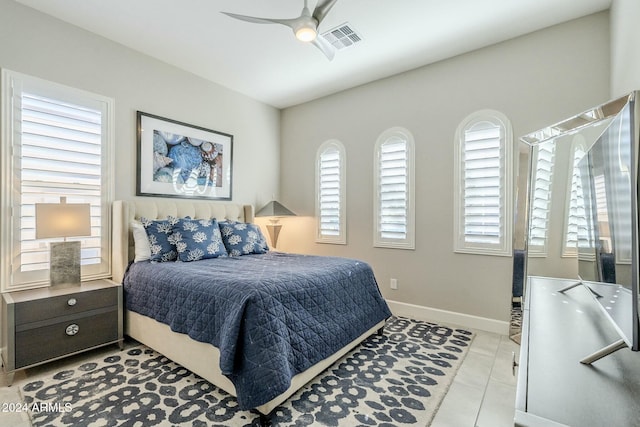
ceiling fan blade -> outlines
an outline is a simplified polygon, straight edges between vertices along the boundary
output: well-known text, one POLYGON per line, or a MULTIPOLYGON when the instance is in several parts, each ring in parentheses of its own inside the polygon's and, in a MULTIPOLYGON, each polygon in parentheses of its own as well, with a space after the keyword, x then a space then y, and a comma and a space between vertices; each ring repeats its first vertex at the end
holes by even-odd
POLYGON ((327 58, 330 62, 334 59, 336 50, 330 43, 325 40, 322 36, 318 35, 311 43, 319 49, 327 58))
POLYGON ((317 20, 318 24, 323 20, 338 0, 319 0, 317 5, 313 12, 312 16, 317 20))
MULTIPOLYGON (((308 10, 306 0, 301 16, 294 19, 286 19, 264 18, 242 15, 226 12, 220 12, 232 18, 252 23, 267 24, 279 24, 284 25, 292 29, 296 33, 296 37, 301 37, 297 34, 301 29, 312 28, 317 33, 319 24, 338 0, 319 0, 312 16, 308 10)), ((336 49, 322 37, 318 34, 311 43, 315 46, 331 61, 335 56, 336 49)), ((306 41, 302 37, 301 40, 306 41)))
POLYGON ((264 18, 242 15, 226 12, 220 12, 230 17, 240 20, 253 23, 266 24, 281 24, 287 26, 291 28, 296 19, 286 19, 264 18))

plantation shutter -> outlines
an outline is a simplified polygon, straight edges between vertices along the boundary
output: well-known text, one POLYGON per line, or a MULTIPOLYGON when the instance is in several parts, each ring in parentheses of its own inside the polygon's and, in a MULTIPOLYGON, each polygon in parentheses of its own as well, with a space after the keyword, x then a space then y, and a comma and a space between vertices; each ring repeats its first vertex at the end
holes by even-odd
POLYGON ((573 172, 571 176, 570 197, 565 240, 565 246, 563 250, 563 255, 577 255, 577 251, 580 234, 582 240, 587 239, 585 244, 588 246, 588 227, 586 215, 584 192, 582 186, 582 177, 579 165, 580 161, 585 155, 584 147, 577 145, 574 151, 573 172))
POLYGON ((537 146, 535 168, 535 175, 533 191, 533 197, 531 203, 531 213, 529 239, 529 252, 532 254, 545 255, 547 250, 548 228, 550 210, 552 182, 553 178, 553 169, 555 149, 555 144, 543 144, 537 146))
POLYGON ((374 180, 374 218, 376 226, 374 230, 374 246, 401 249, 415 249, 413 193, 413 161, 414 143, 413 138, 409 131, 403 128, 398 127, 389 129, 382 133, 376 143, 374 162, 375 175, 374 180))
POLYGON ((111 192, 106 184, 108 128, 110 104, 108 100, 83 92, 20 75, 13 89, 14 125, 12 166, 14 173, 11 226, 13 233, 11 272, 11 287, 48 282, 49 254, 49 242, 62 241, 62 238, 41 240, 35 238, 35 203, 59 203, 62 196, 66 197, 68 203, 89 203, 91 216, 91 236, 67 239, 81 241, 81 259, 83 280, 98 277, 108 277, 110 266, 109 205, 111 192))
POLYGON ((331 142, 321 147, 318 158, 317 175, 317 212, 318 222, 317 241, 329 243, 345 243, 344 216, 344 208, 343 203, 344 199, 343 166, 343 148, 336 142, 331 142))
POLYGON ((321 155, 320 166, 320 233, 324 236, 339 236, 340 232, 340 160, 339 151, 334 147, 330 147, 321 155))
POLYGON ((502 238, 502 224, 504 212, 504 203, 501 189, 503 184, 501 173, 503 157, 501 140, 502 136, 500 127, 488 122, 483 122, 468 129, 464 132, 463 176, 464 206, 463 220, 464 238, 466 243, 485 245, 500 245, 502 238))
POLYGON ((378 224, 381 239, 390 239, 405 240, 407 235, 408 184, 407 180, 408 166, 407 145, 406 141, 397 137, 393 137, 381 145, 379 160, 379 211, 378 224))

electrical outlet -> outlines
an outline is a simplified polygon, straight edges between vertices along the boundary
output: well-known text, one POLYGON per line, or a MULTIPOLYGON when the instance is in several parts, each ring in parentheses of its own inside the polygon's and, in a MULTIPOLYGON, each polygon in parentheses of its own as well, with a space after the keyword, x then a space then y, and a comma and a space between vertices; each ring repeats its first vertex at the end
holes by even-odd
POLYGON ((390 280, 390 288, 394 290, 396 290, 398 289, 398 285, 397 280, 398 279, 392 278, 390 280))

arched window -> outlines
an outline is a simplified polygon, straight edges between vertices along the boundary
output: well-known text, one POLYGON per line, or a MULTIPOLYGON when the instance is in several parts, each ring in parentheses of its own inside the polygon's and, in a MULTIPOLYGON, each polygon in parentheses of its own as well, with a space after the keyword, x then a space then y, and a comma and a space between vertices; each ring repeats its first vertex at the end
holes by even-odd
POLYGON ((513 141, 511 123, 502 113, 491 110, 483 110, 474 113, 463 120, 457 128, 455 140, 455 190, 457 195, 454 199, 454 248, 456 252, 511 256, 513 219, 512 214, 512 170, 513 166, 512 149, 513 141))
POLYGON ((346 210, 345 183, 345 171, 346 159, 344 145, 339 140, 328 140, 319 147, 316 158, 316 211, 317 231, 316 242, 323 243, 346 244, 346 227, 345 214, 346 210))
POLYGON ((414 194, 414 138, 408 130, 401 128, 391 128, 382 133, 379 137, 375 146, 374 209, 374 246, 404 249, 415 249, 414 225, 415 221, 414 194))

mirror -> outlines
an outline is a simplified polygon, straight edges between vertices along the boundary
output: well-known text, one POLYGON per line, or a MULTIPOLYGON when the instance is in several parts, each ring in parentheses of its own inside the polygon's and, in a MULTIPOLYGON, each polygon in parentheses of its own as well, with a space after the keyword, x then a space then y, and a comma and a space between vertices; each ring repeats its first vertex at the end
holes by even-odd
MULTIPOLYGON (((514 297, 518 276, 526 296, 527 277, 538 276, 576 280, 574 284, 587 286, 621 335, 621 340, 613 351, 626 346, 638 351, 637 229, 638 223, 636 185, 637 180, 638 116, 634 93, 604 104, 561 122, 532 133, 521 138, 520 160, 529 166, 521 167, 518 181, 517 220, 516 229, 524 233, 514 240, 514 297), (518 274, 517 258, 523 258, 522 269, 518 274)), ((563 291, 569 292, 573 285, 563 291)))
POLYGON ((603 134, 579 163, 578 172, 582 179, 584 214, 585 222, 578 235, 578 270, 581 280, 619 284, 630 290, 632 281, 631 273, 632 229, 631 213, 632 209, 631 168, 631 139, 620 135, 630 135, 631 116, 628 103, 617 117, 616 116, 603 134))

